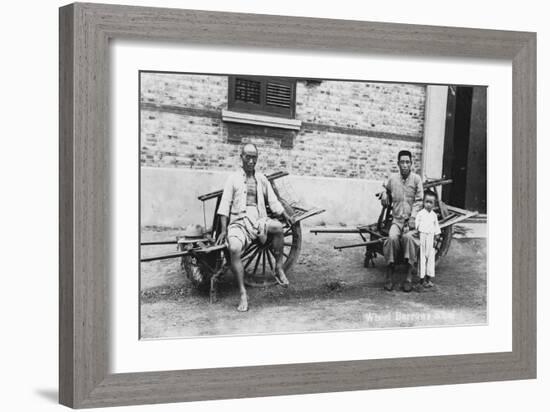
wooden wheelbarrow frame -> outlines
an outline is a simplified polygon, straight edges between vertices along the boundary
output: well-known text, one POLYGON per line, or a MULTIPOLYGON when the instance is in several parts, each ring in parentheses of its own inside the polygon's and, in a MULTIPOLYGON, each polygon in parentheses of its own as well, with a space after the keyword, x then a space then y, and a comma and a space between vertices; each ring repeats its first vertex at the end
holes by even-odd
MULTIPOLYGON (((388 233, 392 223, 392 215, 391 198, 389 207, 382 207, 378 222, 366 225, 362 225, 352 228, 338 228, 334 229, 326 228, 317 228, 309 231, 317 235, 318 233, 357 234, 361 237, 362 242, 342 245, 335 245, 334 249, 339 250, 362 247, 365 247, 365 256, 364 267, 374 266, 374 259, 378 254, 383 255, 383 244, 388 238, 388 233)), ((448 205, 438 199, 436 211, 438 214, 441 233, 436 239, 436 264, 446 255, 452 241, 453 225, 459 223, 477 215, 478 211, 470 211, 448 205)), ((424 182, 423 186, 425 190, 452 183, 452 179, 432 179, 424 182)), ((374 194, 379 200, 383 192, 374 194)), ((412 235, 418 232, 415 230, 411 230, 412 235)))
MULTIPOLYGON (((209 272, 208 279, 200 282, 194 282, 195 286, 204 290, 208 288, 211 302, 216 301, 217 289, 216 285, 229 263, 229 256, 226 245, 215 245, 216 240, 221 228, 220 217, 217 213, 224 190, 218 190, 198 197, 202 204, 206 224, 205 203, 210 200, 215 200, 214 216, 211 221, 211 227, 204 231, 204 236, 197 238, 187 238, 183 236, 179 236, 174 240, 151 241, 141 242, 141 246, 165 245, 176 244, 179 251, 140 258, 142 263, 166 259, 181 258, 182 270, 186 272, 189 278, 189 272, 185 266, 189 264, 189 259, 195 259, 206 266, 209 272), (213 253, 216 258, 212 259, 213 253), (210 264, 206 263, 209 258, 210 264)), ((296 204, 290 203, 281 196, 274 181, 283 177, 288 176, 288 172, 277 172, 266 176, 279 200, 293 219, 293 225, 285 224, 283 228, 285 240, 284 262, 283 267, 286 272, 296 263, 301 247, 301 221, 308 218, 324 212, 324 209, 316 208, 306 209, 296 204)), ((262 276, 257 276, 264 281, 249 280, 248 286, 268 286, 275 283, 275 279, 266 279, 266 269, 273 271, 273 257, 268 240, 264 246, 258 242, 254 242, 243 250, 242 257, 245 270, 253 267, 253 277, 258 270, 262 270, 262 276)), ((268 207, 268 216, 275 218, 271 212, 268 207)))

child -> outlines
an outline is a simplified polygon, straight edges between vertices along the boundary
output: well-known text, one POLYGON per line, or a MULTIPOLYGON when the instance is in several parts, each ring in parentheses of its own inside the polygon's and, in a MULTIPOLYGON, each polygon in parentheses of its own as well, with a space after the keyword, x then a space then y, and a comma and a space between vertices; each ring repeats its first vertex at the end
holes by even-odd
POLYGON ((437 214, 433 211, 437 198, 435 192, 429 191, 424 192, 423 209, 419 211, 415 219, 415 227, 418 231, 420 235, 420 250, 419 275, 424 287, 432 287, 435 274, 435 259, 434 236, 441 233, 438 222, 437 214))

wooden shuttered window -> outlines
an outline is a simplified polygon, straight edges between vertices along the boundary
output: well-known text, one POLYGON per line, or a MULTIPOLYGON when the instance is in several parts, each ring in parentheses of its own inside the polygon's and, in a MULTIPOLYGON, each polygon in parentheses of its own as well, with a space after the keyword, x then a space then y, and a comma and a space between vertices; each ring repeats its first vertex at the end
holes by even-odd
POLYGON ((274 82, 267 81, 266 86, 266 105, 290 109, 293 95, 291 86, 290 85, 274 82))
POLYGON ((230 110, 289 118, 294 118, 295 114, 295 97, 296 81, 292 79, 275 78, 255 76, 229 76, 229 94, 228 105, 230 110))
POLYGON ((239 102, 257 105, 261 104, 261 90, 262 92, 261 82, 249 79, 243 78, 235 78, 234 95, 234 99, 239 102))

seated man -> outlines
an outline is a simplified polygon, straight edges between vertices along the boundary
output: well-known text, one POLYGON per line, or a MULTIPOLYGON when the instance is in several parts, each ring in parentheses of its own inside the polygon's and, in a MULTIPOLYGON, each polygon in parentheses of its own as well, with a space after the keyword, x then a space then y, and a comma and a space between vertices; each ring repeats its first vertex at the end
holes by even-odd
POLYGON ((391 175, 384 185, 386 191, 382 194, 381 201, 383 206, 389 206, 390 195, 393 219, 389 232, 389 238, 384 242, 383 249, 385 258, 388 265, 384 288, 389 291, 393 290, 394 284, 393 276, 395 263, 398 256, 402 256, 408 264, 407 278, 403 284, 403 290, 409 293, 412 289, 412 273, 413 265, 417 260, 418 244, 409 231, 415 227, 415 216, 422 207, 423 189, 422 180, 420 176, 411 171, 412 161, 412 153, 403 149, 398 155, 398 165, 400 173, 391 175))
POLYGON ((286 212, 274 192, 270 182, 263 174, 255 172, 255 167, 258 157, 258 152, 255 144, 245 144, 241 151, 242 169, 230 175, 225 185, 217 213, 220 217, 221 227, 216 244, 222 244, 227 242, 231 261, 231 269, 237 280, 240 293, 240 300, 237 311, 248 311, 248 303, 247 294, 244 283, 244 269, 241 256, 243 250, 256 240, 265 243, 269 234, 272 238, 272 250, 275 257, 275 277, 281 286, 288 287, 289 283, 283 270, 283 253, 284 241, 283 226, 278 220, 268 219, 265 204, 267 202, 272 212, 283 217, 291 225, 293 220, 286 212))

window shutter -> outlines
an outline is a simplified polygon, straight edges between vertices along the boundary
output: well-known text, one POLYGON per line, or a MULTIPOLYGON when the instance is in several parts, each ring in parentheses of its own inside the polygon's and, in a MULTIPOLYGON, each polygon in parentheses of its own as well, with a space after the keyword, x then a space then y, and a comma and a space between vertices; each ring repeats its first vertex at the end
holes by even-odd
POLYGON ((275 106, 283 108, 290 108, 292 100, 292 94, 291 87, 288 85, 271 82, 267 81, 266 98, 266 104, 269 106, 275 106))
POLYGON ((236 100, 248 103, 259 104, 261 103, 261 82, 248 79, 240 78, 236 78, 235 83, 235 100, 236 100))
POLYGON ((254 113, 277 117, 294 118, 295 108, 295 97, 296 81, 292 79, 257 76, 251 76, 239 75, 239 76, 229 76, 228 105, 228 109, 250 113, 254 113))

